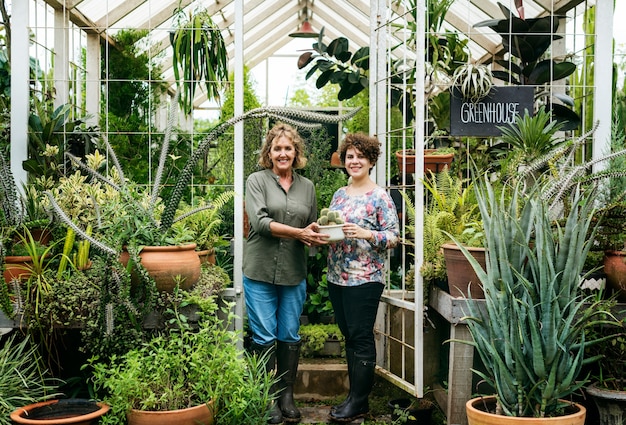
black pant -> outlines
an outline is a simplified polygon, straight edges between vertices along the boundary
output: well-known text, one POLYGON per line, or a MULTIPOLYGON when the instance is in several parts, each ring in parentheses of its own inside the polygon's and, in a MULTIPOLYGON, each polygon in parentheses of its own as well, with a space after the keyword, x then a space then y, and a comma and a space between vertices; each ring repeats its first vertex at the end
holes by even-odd
POLYGON ((363 285, 347 287, 328 283, 329 297, 334 309, 336 323, 341 331, 345 338, 346 349, 353 349, 359 356, 374 360, 376 353, 373 328, 375 323, 378 306, 384 285, 372 282, 363 285))

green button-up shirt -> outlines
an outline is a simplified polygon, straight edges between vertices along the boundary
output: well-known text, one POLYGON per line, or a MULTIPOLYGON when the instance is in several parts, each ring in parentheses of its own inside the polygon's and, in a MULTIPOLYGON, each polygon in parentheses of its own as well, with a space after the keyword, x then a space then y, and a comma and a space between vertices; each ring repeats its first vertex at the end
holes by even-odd
POLYGON ((278 175, 267 169, 250 174, 246 183, 245 206, 250 226, 249 235, 244 247, 243 268, 244 275, 251 279, 279 285, 296 285, 306 278, 307 264, 305 246, 300 240, 273 237, 270 228, 270 223, 274 221, 302 229, 317 219, 317 203, 314 185, 310 180, 294 172, 292 185, 287 193, 279 184, 278 175))

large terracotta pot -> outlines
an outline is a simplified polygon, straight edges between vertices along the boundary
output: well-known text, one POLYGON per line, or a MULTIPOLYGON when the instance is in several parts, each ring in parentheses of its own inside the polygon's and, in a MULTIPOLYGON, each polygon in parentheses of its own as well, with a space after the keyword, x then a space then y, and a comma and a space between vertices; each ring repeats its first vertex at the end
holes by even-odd
MULTIPOLYGON (((470 298, 475 299, 484 299, 484 294, 483 289, 479 279, 471 265, 463 253, 456 244, 442 244, 448 281, 449 293, 454 297, 470 298)), ((486 267, 486 253, 485 248, 477 247, 465 247, 480 264, 484 270, 486 267)))
POLYGON ((622 302, 626 302, 626 251, 620 251, 606 250, 604 257, 604 272, 607 277, 607 286, 611 288, 614 291, 618 293, 618 300, 622 302))
POLYGON ((13 422, 19 424, 42 425, 62 425, 66 424, 85 425, 96 424, 99 418, 108 412, 110 407, 103 403, 90 400, 80 399, 64 399, 62 400, 52 400, 36 403, 19 408, 12 412, 10 417, 13 422))
POLYGON ((609 390, 597 387, 594 383, 586 388, 587 393, 591 395, 598 409, 600 421, 600 425, 623 425, 626 421, 626 391, 619 391, 609 390))
POLYGON ((586 411, 585 407, 577 403, 572 403, 572 412, 561 416, 544 418, 526 417, 516 417, 500 415, 485 411, 485 408, 491 411, 495 410, 496 399, 493 395, 488 397, 480 397, 469 400, 466 404, 466 412, 468 421, 468 425, 584 425, 586 415, 586 411))
MULTIPOLYGON (((141 263, 147 270, 149 275, 154 279, 158 290, 166 292, 172 292, 176 285, 177 281, 177 276, 181 276, 180 289, 188 289, 194 285, 199 279, 201 271, 201 264, 197 252, 195 251, 196 243, 177 246, 145 246, 140 253, 141 263)), ((126 266, 129 260, 129 252, 123 251, 120 257, 120 261, 126 266)))
POLYGON ((213 399, 209 403, 185 409, 166 411, 146 411, 133 409, 127 416, 128 421, 128 425, 210 425, 214 423, 213 406, 213 399))
MULTIPOLYGON (((437 150, 435 149, 424 149, 424 172, 431 171, 436 173, 441 171, 450 165, 454 157, 453 153, 437 155, 432 154, 437 150)), ((414 149, 408 149, 394 152, 397 158, 399 171, 400 174, 409 173, 415 173, 416 156, 414 149)))

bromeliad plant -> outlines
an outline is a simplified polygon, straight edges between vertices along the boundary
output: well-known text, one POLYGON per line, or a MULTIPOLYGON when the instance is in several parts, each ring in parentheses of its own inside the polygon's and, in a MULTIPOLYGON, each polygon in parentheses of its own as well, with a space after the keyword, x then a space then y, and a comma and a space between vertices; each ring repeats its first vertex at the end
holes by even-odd
POLYGON ((590 232, 593 236, 593 193, 574 190, 571 200, 571 207, 565 217, 557 223, 551 221, 539 184, 528 193, 519 185, 507 187, 498 195, 486 175, 475 186, 486 238, 487 260, 486 272, 461 243, 457 243, 477 274, 484 289, 485 303, 483 310, 472 302, 468 303, 468 315, 465 319, 473 339, 472 344, 486 367, 477 374, 495 390, 498 405, 497 412, 508 416, 545 417, 557 415, 567 402, 562 402, 586 383, 580 372, 586 361, 587 330, 596 320, 592 309, 586 309, 579 285, 580 273, 593 239, 587 237, 590 232))

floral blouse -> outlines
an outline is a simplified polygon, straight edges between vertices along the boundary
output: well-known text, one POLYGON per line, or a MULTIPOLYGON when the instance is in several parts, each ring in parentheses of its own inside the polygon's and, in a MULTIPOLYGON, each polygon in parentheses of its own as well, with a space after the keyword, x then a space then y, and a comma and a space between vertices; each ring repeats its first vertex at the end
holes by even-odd
POLYGON ((329 207, 330 211, 340 211, 343 218, 346 222, 354 223, 363 228, 371 230, 374 236, 374 242, 363 239, 347 238, 329 245, 327 281, 342 286, 356 286, 371 282, 384 283, 384 267, 387 250, 396 246, 399 239, 399 229, 398 218, 395 205, 389 194, 382 187, 377 187, 363 195, 353 196, 347 194, 345 186, 336 191, 329 207))

